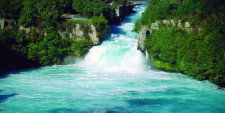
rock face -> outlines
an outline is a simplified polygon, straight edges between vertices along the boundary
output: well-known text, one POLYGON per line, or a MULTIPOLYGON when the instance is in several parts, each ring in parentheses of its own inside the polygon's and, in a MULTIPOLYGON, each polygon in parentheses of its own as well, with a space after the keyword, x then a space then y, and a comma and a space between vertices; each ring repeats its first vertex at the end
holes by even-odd
POLYGON ((91 32, 88 33, 88 34, 90 38, 93 42, 96 46, 97 45, 100 44, 99 37, 98 39, 96 29, 94 25, 91 25, 91 32))
POLYGON ((142 51, 143 53, 145 50, 145 46, 144 42, 147 37, 150 37, 148 36, 152 34, 151 33, 155 32, 154 31, 159 29, 159 27, 161 24, 169 27, 173 27, 176 26, 180 28, 184 29, 189 32, 192 30, 192 29, 189 22, 184 22, 184 24, 181 23, 181 20, 175 21, 172 19, 170 20, 166 20, 158 21, 158 19, 155 23, 151 23, 151 25, 149 26, 143 26, 140 31, 139 34, 138 44, 138 48, 137 49, 142 51))
POLYGON ((146 26, 142 27, 142 28, 139 33, 138 44, 138 45, 137 49, 142 51, 143 53, 145 49, 145 42, 144 44, 146 37, 148 37, 150 33, 148 29, 147 30, 147 26, 146 26))
POLYGON ((81 24, 76 24, 74 35, 75 34, 78 38, 82 38, 84 34, 83 30, 81 30, 80 25, 81 24))
MULTIPOLYGON (((84 23, 86 24, 78 24, 66 26, 66 27, 60 30, 58 30, 59 35, 63 38, 68 37, 73 38, 77 40, 90 40, 92 41, 94 45, 96 45, 100 44, 100 40, 97 35, 97 32, 95 26, 89 23, 84 23)), ((24 31, 27 35, 31 30, 31 28, 26 28, 22 26, 21 27, 20 25, 19 30, 24 31)), ((44 33, 45 36, 48 34, 44 33)), ((36 30, 39 32, 37 29, 36 30)))
POLYGON ((0 28, 3 29, 5 25, 5 20, 0 20, 0 28))
POLYGON ((97 34, 97 32, 95 26, 92 24, 88 23, 78 24, 78 23, 74 25, 70 25, 70 24, 66 26, 65 30, 63 30, 59 31, 59 34, 63 37, 67 36, 63 34, 67 34, 70 38, 73 38, 77 40, 90 40, 92 41, 94 45, 96 45, 100 44, 100 40, 97 34))

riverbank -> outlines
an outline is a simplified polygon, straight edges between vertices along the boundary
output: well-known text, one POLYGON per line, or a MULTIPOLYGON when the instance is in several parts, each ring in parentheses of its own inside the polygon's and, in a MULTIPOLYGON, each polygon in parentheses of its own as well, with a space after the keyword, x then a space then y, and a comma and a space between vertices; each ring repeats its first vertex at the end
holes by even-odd
POLYGON ((145 11, 141 20, 136 23, 136 29, 139 33, 139 47, 143 52, 147 51, 148 52, 151 63, 158 68, 167 69, 165 70, 180 72, 187 74, 200 80, 208 80, 222 87, 225 87, 225 58, 224 56, 225 52, 223 48, 225 48, 225 44, 224 40, 225 34, 224 30, 225 26, 224 22, 225 18, 223 15, 225 12, 224 8, 225 4, 221 3, 221 1, 213 2, 215 1, 195 1, 191 0, 183 1, 178 0, 174 1, 154 1, 154 0, 150 2, 147 10, 145 11), (200 7, 192 4, 198 4, 202 7, 200 7), (159 14, 161 15, 154 15, 159 14))
MULTIPOLYGON (((85 55, 89 50, 93 46, 101 44, 101 38, 108 34, 109 24, 119 24, 124 18, 128 14, 132 12, 133 5, 126 2, 114 2, 106 7, 98 7, 104 9, 95 16, 90 12, 90 16, 94 16, 90 19, 74 19, 65 18, 61 15, 68 10, 76 10, 76 7, 71 5, 74 1, 67 1, 67 4, 62 3, 62 4, 55 1, 47 2, 43 0, 40 5, 34 1, 29 4, 26 3, 30 1, 26 1, 22 4, 18 4, 18 9, 19 13, 14 16, 10 17, 2 15, 1 16, 5 17, 1 19, 1 32, 0 30, 1 37, 0 41, 1 45, 1 58, 0 56, 1 63, 0 67, 4 67, 0 69, 1 73, 11 70, 23 68, 35 67, 58 64, 62 64, 67 56, 76 56, 81 57, 85 55), (46 5, 49 9, 53 8, 54 12, 46 12, 42 10, 41 11, 42 5, 46 5), (26 8, 33 11, 28 18, 27 15, 31 12, 27 12, 26 8), (56 5, 60 9, 54 9, 56 5), (36 15, 40 15, 37 19, 36 15), (38 4, 41 6, 36 7, 38 4), (52 18, 52 20, 48 19, 52 18), (60 5, 65 4, 62 6, 60 5)), ((14 2, 7 2, 8 5, 15 5, 14 2)), ((6 8, 4 11, 10 14, 6 8)), ((87 14, 84 12, 80 12, 81 14, 87 14)), ((93 7, 95 10, 99 8, 93 7)), ((75 13, 79 13, 79 10, 78 11, 75 13)))

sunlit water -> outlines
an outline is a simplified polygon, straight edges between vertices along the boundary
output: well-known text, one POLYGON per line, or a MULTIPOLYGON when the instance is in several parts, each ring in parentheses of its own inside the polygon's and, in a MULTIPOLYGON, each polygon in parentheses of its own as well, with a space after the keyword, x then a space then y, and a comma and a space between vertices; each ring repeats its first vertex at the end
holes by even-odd
POLYGON ((146 58, 141 52, 137 50, 137 34, 131 31, 134 26, 134 22, 140 18, 142 13, 145 9, 147 5, 140 5, 135 7, 136 13, 129 15, 121 25, 117 26, 111 26, 111 33, 101 45, 93 47, 83 60, 69 65, 57 65, 44 67, 37 69, 25 71, 7 75, 6 77, 0 79, 0 112, 9 113, 19 112, 23 113, 28 112, 38 113, 42 112, 63 113, 77 112, 88 113, 104 113, 125 112, 133 113, 156 112, 165 113, 170 112, 174 113, 177 112, 190 113, 194 112, 203 113, 212 113, 216 112, 221 113, 225 113, 225 91, 219 88, 215 85, 206 81, 202 82, 178 73, 171 73, 154 70, 153 71, 147 63, 146 65, 146 58))

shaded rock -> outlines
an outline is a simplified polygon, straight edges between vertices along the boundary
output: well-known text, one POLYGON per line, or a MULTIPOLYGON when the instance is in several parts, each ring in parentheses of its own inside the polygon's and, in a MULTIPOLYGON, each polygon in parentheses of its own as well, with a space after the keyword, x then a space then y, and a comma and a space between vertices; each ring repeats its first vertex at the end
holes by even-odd
POLYGON ((145 50, 145 40, 149 35, 150 33, 147 26, 146 26, 142 27, 142 28, 139 33, 138 45, 137 49, 142 51, 143 53, 145 50))
POLYGON ((76 36, 80 38, 83 37, 84 33, 80 28, 80 24, 76 24, 75 33, 73 33, 77 35, 76 36))
POLYGON ((24 31, 25 31, 26 34, 28 34, 31 30, 30 26, 29 28, 26 28, 22 26, 21 27, 20 25, 19 30, 24 31))
POLYGON ((90 40, 92 41, 94 45, 96 45, 100 44, 100 40, 97 33, 96 29, 94 25, 89 23, 85 23, 79 24, 81 23, 77 24, 79 23, 75 24, 69 24, 66 26, 64 27, 66 28, 59 30, 61 31, 58 31, 61 37, 63 37, 67 36, 71 38, 73 38, 77 40, 90 40))
POLYGON ((182 27, 181 20, 178 20, 177 27, 183 28, 182 27))
POLYGON ((163 22, 162 20, 163 24, 168 25, 172 24, 170 22, 170 20, 163 20, 163 22))
POLYGON ((190 23, 189 22, 185 22, 185 23, 184 27, 186 31, 191 31, 190 23))
POLYGON ((88 34, 90 38, 96 46, 98 44, 101 43, 99 41, 99 37, 98 39, 96 29, 94 25, 91 25, 91 32, 89 33, 88 34))
POLYGON ((5 20, 0 20, 0 26, 2 30, 5 26, 5 20))
POLYGON ((175 23, 173 19, 171 19, 170 22, 172 25, 173 26, 175 26, 175 23))

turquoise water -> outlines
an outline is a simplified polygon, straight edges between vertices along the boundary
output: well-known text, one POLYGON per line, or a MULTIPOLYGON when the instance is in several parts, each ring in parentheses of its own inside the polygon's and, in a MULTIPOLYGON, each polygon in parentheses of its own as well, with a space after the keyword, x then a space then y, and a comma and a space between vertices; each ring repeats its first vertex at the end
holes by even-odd
POLYGON ((147 113, 151 112, 170 113, 192 113, 190 112, 199 113, 225 113, 225 90, 219 88, 215 85, 206 81, 199 81, 182 74, 165 72, 161 71, 153 70, 150 65, 146 63, 148 59, 141 52, 137 50, 137 34, 131 31, 134 26, 134 22, 140 18, 142 13, 145 9, 147 5, 140 5, 135 7, 136 13, 127 16, 123 23, 118 26, 111 26, 111 33, 101 45, 93 47, 85 57, 84 59, 80 59, 74 58, 68 65, 58 65, 43 67, 36 69, 19 72, 7 75, 6 77, 0 79, 0 112, 7 113, 13 113, 17 112, 24 113, 28 112, 31 113, 69 113, 73 112, 90 113, 115 113, 119 112, 126 113, 147 113))

